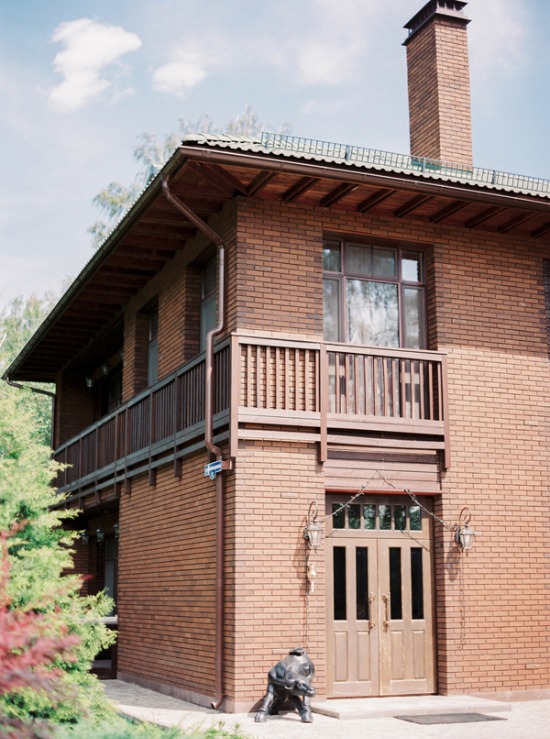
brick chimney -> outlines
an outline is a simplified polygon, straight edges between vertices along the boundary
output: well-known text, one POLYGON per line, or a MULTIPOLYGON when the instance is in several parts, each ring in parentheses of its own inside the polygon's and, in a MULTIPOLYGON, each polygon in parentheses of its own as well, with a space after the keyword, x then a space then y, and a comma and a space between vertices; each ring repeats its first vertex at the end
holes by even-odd
POLYGON ((431 158, 469 167, 473 166, 471 123, 470 83, 467 37, 467 26, 470 21, 462 12, 467 3, 456 0, 430 0, 405 26, 410 34, 404 43, 407 52, 411 155, 431 158))

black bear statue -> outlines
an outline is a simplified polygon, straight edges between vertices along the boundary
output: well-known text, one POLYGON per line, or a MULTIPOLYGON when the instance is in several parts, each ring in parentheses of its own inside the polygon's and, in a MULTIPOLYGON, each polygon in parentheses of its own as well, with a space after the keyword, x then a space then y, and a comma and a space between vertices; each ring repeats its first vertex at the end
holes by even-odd
POLYGON ((268 715, 276 714, 281 706, 288 700, 298 712, 303 723, 312 723, 312 717, 310 699, 317 693, 311 682, 315 671, 314 665, 303 648, 295 648, 289 652, 288 656, 277 663, 268 673, 268 687, 259 709, 255 717, 255 722, 265 722, 268 715))

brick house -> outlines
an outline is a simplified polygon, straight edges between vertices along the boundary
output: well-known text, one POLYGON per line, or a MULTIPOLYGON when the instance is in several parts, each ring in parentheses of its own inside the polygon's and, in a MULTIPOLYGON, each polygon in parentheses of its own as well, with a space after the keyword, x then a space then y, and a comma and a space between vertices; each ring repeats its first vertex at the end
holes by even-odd
POLYGON ((88 588, 107 588, 116 598, 119 625, 117 676, 202 704, 214 703, 232 711, 249 709, 262 696, 267 670, 294 645, 306 646, 317 668, 315 683, 321 697, 438 693, 549 695, 550 687, 549 445, 550 183, 472 167, 466 2, 432 0, 406 25, 412 155, 399 155, 278 135, 252 139, 205 135, 188 137, 89 263, 5 375, 11 380, 55 381, 54 456, 69 465, 57 481, 68 505, 81 508, 76 568, 92 575, 88 588), (319 549, 308 547, 303 530, 316 512, 324 531, 319 549), (468 552, 456 541, 456 527, 463 527, 482 531, 468 552))

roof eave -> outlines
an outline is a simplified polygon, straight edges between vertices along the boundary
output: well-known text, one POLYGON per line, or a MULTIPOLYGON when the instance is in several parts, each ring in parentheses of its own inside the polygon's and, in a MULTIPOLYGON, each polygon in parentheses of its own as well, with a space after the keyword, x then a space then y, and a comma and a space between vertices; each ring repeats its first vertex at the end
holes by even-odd
MULTIPOLYGON (((118 242, 137 220, 143 211, 158 194, 162 186, 163 177, 171 175, 182 163, 184 155, 179 147, 168 161, 142 193, 92 257, 16 357, 4 372, 1 379, 7 381, 22 379, 18 377, 17 373, 35 348, 45 336, 79 293, 82 288, 107 257, 112 253, 118 242)), ((40 382, 52 382, 55 378, 49 376, 40 382)))

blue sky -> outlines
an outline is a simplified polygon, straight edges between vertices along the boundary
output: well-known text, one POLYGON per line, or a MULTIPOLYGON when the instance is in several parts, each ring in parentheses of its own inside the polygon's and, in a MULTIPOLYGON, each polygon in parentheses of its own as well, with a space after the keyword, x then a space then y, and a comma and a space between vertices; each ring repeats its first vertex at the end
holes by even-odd
MULTIPOLYGON (((16 295, 60 291, 63 281, 76 276, 92 255, 88 228, 99 216, 91 201, 96 193, 113 179, 129 185, 137 167, 132 155, 139 135, 147 130, 159 137, 176 130, 180 119, 194 120, 205 112, 221 127, 250 105, 274 129, 288 123, 296 135, 405 153, 409 152, 404 25, 423 5, 423 0, 277 0, 269 3, 241 0, 0 0, 0 125, 1 147, 0 211, 0 306, 16 295)), ((470 0, 468 5, 475 164, 550 179, 550 150, 547 127, 550 92, 548 29, 550 25, 550 4, 545 0, 470 0)))

